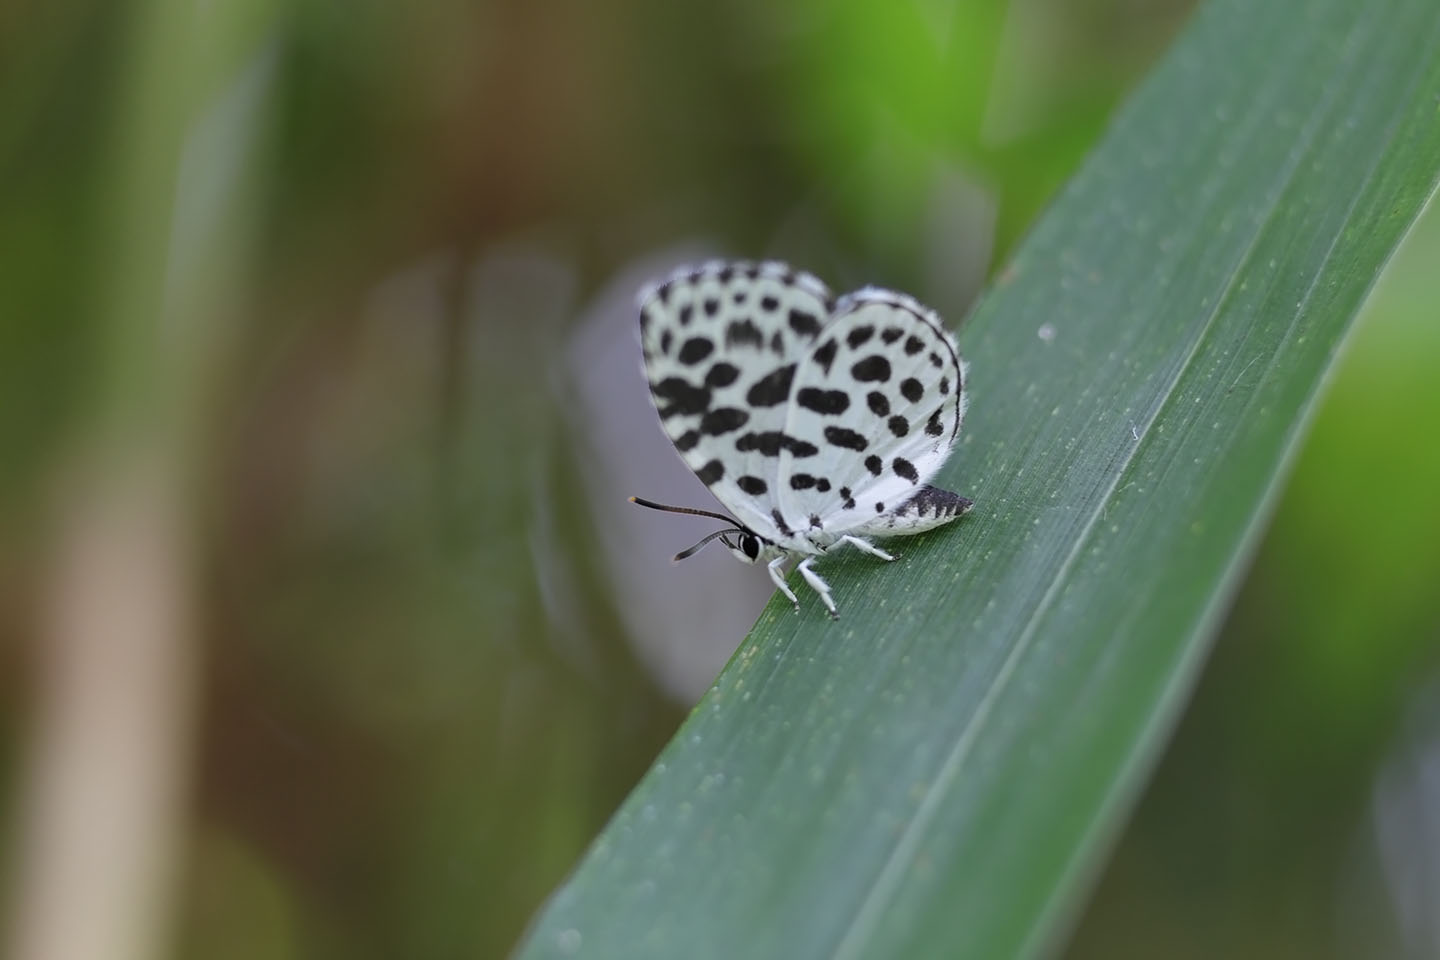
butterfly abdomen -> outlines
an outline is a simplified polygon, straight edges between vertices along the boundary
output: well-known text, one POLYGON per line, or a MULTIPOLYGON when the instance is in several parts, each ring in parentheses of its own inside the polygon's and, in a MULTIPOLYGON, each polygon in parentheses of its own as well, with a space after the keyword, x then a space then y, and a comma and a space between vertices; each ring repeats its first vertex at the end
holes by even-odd
POLYGON ((915 494, 894 510, 877 519, 871 526, 871 531, 876 535, 884 536, 917 533, 947 524, 968 512, 973 506, 973 501, 950 491, 926 484, 921 486, 915 494))

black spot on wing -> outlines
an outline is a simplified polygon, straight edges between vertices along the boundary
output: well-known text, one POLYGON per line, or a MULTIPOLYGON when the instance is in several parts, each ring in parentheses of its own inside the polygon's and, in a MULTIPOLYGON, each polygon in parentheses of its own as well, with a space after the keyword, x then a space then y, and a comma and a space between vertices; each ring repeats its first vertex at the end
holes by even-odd
POLYGON ((733 302, 738 305, 745 303, 748 297, 748 292, 743 289, 738 289, 733 293, 732 298, 733 302))
POLYGON ((775 369, 750 387, 746 395, 747 402, 756 407, 769 407, 777 405, 788 400, 797 364, 792 363, 775 369))
POLYGON ((883 472, 883 462, 879 456, 872 454, 865 459, 865 466, 873 475, 878 476, 883 472))
POLYGON ((727 387, 738 378, 739 372, 738 368, 731 364, 722 361, 717 363, 706 373, 705 386, 713 388, 727 387))
POLYGON ((785 446, 792 454, 795 458, 801 458, 813 456, 819 452, 818 447, 812 444, 797 438, 787 436, 785 439, 785 446))
POLYGON ((724 477, 724 468, 722 463, 718 460, 711 460, 695 472, 700 480, 708 486, 712 485, 724 477))
POLYGON ((746 423, 750 417, 749 413, 738 408, 721 408, 707 412, 701 419, 700 428, 703 433, 718 436, 738 429, 746 423))
POLYGON ((720 303, 718 298, 707 298, 704 302, 703 306, 705 312, 708 317, 714 317, 718 312, 720 303))
POLYGON ((890 405, 887 397, 882 393, 878 391, 872 391, 867 394, 867 404, 872 413, 880 417, 888 416, 890 412, 890 405))
POLYGON ((853 329, 847 337, 846 342, 849 348, 853 350, 857 349, 873 337, 875 330, 873 326, 866 325, 853 329))
POLYGON ((726 265, 720 272, 717 277, 721 284, 729 284, 734 276, 734 269, 733 265, 726 265))
POLYGON ((855 508, 855 502, 853 498, 852 491, 847 487, 840 487, 839 494, 843 501, 842 507, 847 510, 855 508))
POLYGON ((941 409, 937 408, 932 414, 927 423, 925 429, 926 434, 932 436, 941 436, 944 432, 944 427, 941 422, 940 418, 941 414, 941 409))
POLYGON ((814 456, 818 451, 817 447, 805 441, 787 435, 780 431, 750 432, 741 436, 735 441, 735 449, 742 453, 757 451, 765 456, 778 456, 782 449, 790 451, 795 458, 814 456))
POLYGON ((906 340, 905 347, 905 351, 907 355, 914 355, 922 351, 926 345, 918 336, 912 335, 906 340))
POLYGON ((691 429, 678 438, 674 440, 674 445, 679 452, 687 452, 695 447, 698 443, 701 437, 700 431, 691 429))
POLYGON ((918 483, 918 472, 912 463, 904 458, 897 457, 892 462, 892 468, 897 475, 913 483, 918 483))
POLYGON ((885 506, 883 502, 877 501, 875 504, 875 510, 877 514, 884 514, 885 506))
POLYGON ((851 373, 854 378, 863 382, 877 381, 882 382, 888 381, 891 374, 891 370, 889 362, 883 355, 875 354, 860 360, 851 367, 851 373))
POLYGON ((772 518, 775 523, 778 530, 782 535, 787 537, 791 536, 793 532, 784 519, 778 508, 772 509, 772 518))
POLYGON ((828 478, 817 478, 812 475, 804 473, 793 474, 790 480, 790 487, 794 490, 804 490, 813 488, 821 492, 828 492, 831 485, 828 478))
POLYGON ((662 354, 668 356, 673 344, 673 333, 669 328, 661 332, 660 345, 662 354))
POLYGON ((882 334, 882 342, 888 345, 893 343, 904 335, 904 331, 898 327, 889 327, 882 334))
POLYGON ((832 338, 819 347, 813 355, 813 360, 821 367, 823 372, 828 376, 838 348, 837 342, 832 338))
POLYGON ((779 299, 772 295, 765 295, 760 301, 761 308, 767 312, 771 312, 777 309, 779 305, 779 299))
POLYGON ((800 406, 823 415, 841 415, 848 409, 850 402, 848 394, 840 390, 823 390, 807 386, 797 392, 796 401, 800 406))
POLYGON ((797 334, 812 339, 820 332, 821 326, 820 322, 816 316, 810 313, 796 309, 791 309, 788 318, 789 325, 797 334))
POLYGON ((687 340, 682 346, 678 354, 678 358, 681 363, 688 365, 693 365, 699 363, 711 354, 714 348, 714 343, 707 337, 694 337, 687 340))
POLYGON ((748 475, 739 477, 736 484, 742 491, 751 496, 759 496, 765 494, 769 487, 763 479, 748 475))
POLYGON ((776 331, 772 336, 770 343, 770 349, 778 356, 783 357, 785 352, 785 345, 784 340, 780 332, 776 331))
POLYGON ((909 424, 905 417, 897 415, 889 418, 887 426, 896 437, 903 437, 907 435, 909 431, 909 424))
POLYGON ((732 348, 738 345, 747 345, 759 348, 764 346, 765 340, 763 332, 749 319, 731 321, 726 331, 726 348, 732 348))
POLYGON ((678 314, 678 318, 680 325, 685 326, 690 323, 693 313, 693 306, 687 303, 681 306, 678 314))
POLYGON ((950 386, 948 377, 942 377, 939 383, 939 387, 941 395, 948 395, 950 386))
POLYGON ((867 442, 863 435, 847 428, 834 426, 827 426, 824 431, 825 440, 835 446, 858 451, 866 450, 867 442))
POLYGON ((938 353, 933 352, 929 354, 929 360, 932 366, 939 368, 943 366, 943 361, 938 353))
POLYGON ((662 420, 675 415, 694 415, 703 413, 708 409, 712 398, 711 392, 708 388, 694 386, 682 378, 676 377, 669 377, 657 384, 651 384, 651 390, 657 401, 657 408, 662 420))
POLYGON ((914 403, 918 402, 923 396, 924 391, 923 386, 918 379, 912 377, 902 381, 900 388, 902 394, 909 402, 914 403))
POLYGON ((823 529, 823 525, 818 514, 811 514, 809 518, 810 527, 813 529, 823 529))

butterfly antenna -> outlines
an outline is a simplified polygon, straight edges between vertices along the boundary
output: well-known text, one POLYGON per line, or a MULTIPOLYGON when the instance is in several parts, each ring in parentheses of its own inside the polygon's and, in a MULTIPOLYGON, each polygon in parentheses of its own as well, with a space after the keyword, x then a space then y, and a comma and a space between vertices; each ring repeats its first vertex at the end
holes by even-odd
POLYGON ((629 502, 635 503, 642 506, 659 511, 700 516, 719 520, 732 524, 736 522, 734 518, 714 512, 696 508, 667 505, 661 504, 633 496, 628 498, 629 502))
POLYGON ((695 554, 710 542, 731 533, 743 534, 747 531, 734 528, 717 531, 705 537, 691 547, 675 555, 672 561, 677 563, 695 554))

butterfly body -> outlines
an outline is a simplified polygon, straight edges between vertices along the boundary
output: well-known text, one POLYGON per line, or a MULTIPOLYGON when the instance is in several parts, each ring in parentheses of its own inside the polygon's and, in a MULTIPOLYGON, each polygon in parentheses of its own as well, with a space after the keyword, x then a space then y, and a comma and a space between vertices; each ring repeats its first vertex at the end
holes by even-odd
POLYGON ((742 562, 765 562, 777 586, 793 601, 779 568, 789 557, 802 557, 798 570, 835 615, 829 589, 809 565, 815 558, 843 545, 893 560, 869 538, 914 534, 952 521, 970 508, 971 501, 927 483, 949 457, 964 416, 966 366, 936 314, 906 295, 871 287, 837 298, 817 278, 779 263, 714 263, 677 271, 669 280, 642 293, 640 307, 641 344, 647 379, 663 428, 686 463, 736 519, 735 529, 715 534, 742 562))

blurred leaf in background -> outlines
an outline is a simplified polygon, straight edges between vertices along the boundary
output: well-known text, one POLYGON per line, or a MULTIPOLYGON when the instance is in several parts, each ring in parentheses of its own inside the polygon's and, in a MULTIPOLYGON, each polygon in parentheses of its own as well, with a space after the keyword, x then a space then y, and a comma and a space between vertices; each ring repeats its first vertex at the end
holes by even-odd
MULTIPOLYGON (((0 668, 0 765, 5 945, 23 936, 32 794, 72 663, 53 653, 67 545, 91 543, 85 503, 108 500, 132 455, 158 449, 179 491, 129 528, 165 534, 177 593, 171 661, 129 660, 88 687, 136 710, 170 663, 177 730, 151 744, 184 800, 148 821, 178 845, 178 892, 164 918, 177 957, 502 956, 680 721, 684 696, 708 685, 726 637, 656 655, 636 640, 593 499, 596 465, 575 429, 565 364, 581 322, 625 298, 637 265, 698 248, 793 258, 843 287, 874 281, 911 289, 955 319, 1098 135, 1112 107, 1167 44, 1190 2, 934 0, 708 4, 631 0, 600 5, 512 0, 333 5, 309 0, 12 4, 0 13, 0 600, 0 668)), ((1164 805, 1176 782, 1202 811, 1215 806, 1215 727, 1233 724, 1254 769, 1278 775, 1297 730, 1321 716, 1347 758, 1287 773, 1288 790, 1351 798, 1324 826, 1360 831, 1375 759, 1403 714, 1395 684, 1434 633, 1435 538, 1400 514, 1331 502, 1376 486, 1366 464, 1422 454, 1419 399, 1377 408, 1378 392, 1340 382, 1327 417, 1354 419, 1348 431, 1322 426, 1230 632, 1275 635, 1262 672, 1245 645, 1226 641, 1213 682, 1248 684, 1248 712, 1218 711, 1208 685, 1076 944, 1104 950, 1107 917, 1252 895, 1222 871, 1212 900, 1167 891, 1148 871, 1200 814, 1164 805), (1326 591, 1335 612, 1293 598, 1365 576, 1365 590, 1326 591), (1277 728, 1273 703, 1323 703, 1277 728), (1387 563, 1363 563, 1385 530, 1387 563)), ((1371 382, 1427 393, 1420 339, 1354 353, 1371 382)), ((80 768, 123 795, 134 776, 82 735, 67 741, 80 768)), ((113 648, 120 601, 99 609, 85 649, 113 648)), ((1227 947, 1261 953, 1269 935, 1237 922, 1227 947)), ((88 713, 79 731, 127 730, 125 711, 88 713)), ((1437 294, 1421 277, 1408 298, 1418 319, 1437 294)), ((1170 946, 1191 921, 1177 909, 1155 939, 1170 946)), ((148 552, 121 546, 110 569, 144 566, 148 552)), ((1429 477, 1418 467, 1385 471, 1390 482, 1429 477)), ((1313 836, 1300 826, 1271 865, 1313 836)))

